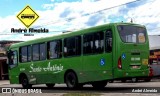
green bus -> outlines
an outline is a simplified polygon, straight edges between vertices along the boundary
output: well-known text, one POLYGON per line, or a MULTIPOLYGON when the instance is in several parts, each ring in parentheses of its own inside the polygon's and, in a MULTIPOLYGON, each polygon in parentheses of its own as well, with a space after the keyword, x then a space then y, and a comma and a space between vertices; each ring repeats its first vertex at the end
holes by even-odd
POLYGON ((59 35, 43 38, 32 40, 11 45, 8 49, 9 74, 10 84, 22 84, 23 88, 30 88, 36 84, 46 84, 47 87, 53 87, 55 84, 66 83, 68 88, 76 88, 81 87, 85 84, 91 84, 95 88, 102 88, 106 86, 108 81, 116 79, 124 78, 143 77, 148 76, 149 70, 148 66, 149 50, 149 42, 147 32, 145 26, 137 24, 130 23, 126 23, 120 22, 122 23, 111 23, 97 26, 90 28, 77 31, 63 33, 59 35))

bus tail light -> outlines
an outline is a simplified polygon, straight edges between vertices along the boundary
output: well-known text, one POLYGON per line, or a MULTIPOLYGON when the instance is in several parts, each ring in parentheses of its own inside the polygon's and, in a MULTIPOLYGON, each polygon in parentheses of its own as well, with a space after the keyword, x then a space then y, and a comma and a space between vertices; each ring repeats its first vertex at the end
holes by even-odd
POLYGON ((119 57, 118 62, 118 68, 121 69, 122 69, 122 66, 121 57, 119 57))

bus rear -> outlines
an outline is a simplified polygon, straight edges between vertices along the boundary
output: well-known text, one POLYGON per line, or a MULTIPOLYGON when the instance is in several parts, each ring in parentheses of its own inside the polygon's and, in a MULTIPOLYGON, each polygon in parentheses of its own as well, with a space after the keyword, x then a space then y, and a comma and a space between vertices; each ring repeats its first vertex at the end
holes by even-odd
POLYGON ((114 78, 126 78, 124 79, 131 78, 140 77, 144 77, 148 76, 149 72, 148 62, 149 52, 149 44, 147 32, 145 27, 140 25, 134 24, 130 24, 126 23, 128 24, 117 24, 116 27, 117 35, 115 36, 119 37, 116 39, 116 45, 117 50, 116 55, 117 61, 117 65, 114 65, 114 78))

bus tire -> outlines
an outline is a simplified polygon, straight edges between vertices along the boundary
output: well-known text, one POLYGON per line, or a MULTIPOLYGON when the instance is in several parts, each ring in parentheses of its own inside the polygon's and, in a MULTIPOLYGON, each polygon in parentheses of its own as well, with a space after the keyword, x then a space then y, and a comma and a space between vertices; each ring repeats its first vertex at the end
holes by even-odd
POLYGON ((47 84, 45 85, 49 88, 52 88, 56 85, 54 84, 47 84))
POLYGON ((22 87, 25 89, 28 89, 32 87, 31 83, 30 85, 28 79, 26 76, 22 76, 20 80, 21 80, 22 87))
POLYGON ((90 83, 92 84, 93 88, 100 89, 104 88, 107 84, 109 82, 105 81, 98 81, 90 83))
POLYGON ((66 73, 65 78, 65 80, 67 87, 71 89, 78 88, 78 81, 77 77, 75 73, 71 71, 71 72, 66 73))

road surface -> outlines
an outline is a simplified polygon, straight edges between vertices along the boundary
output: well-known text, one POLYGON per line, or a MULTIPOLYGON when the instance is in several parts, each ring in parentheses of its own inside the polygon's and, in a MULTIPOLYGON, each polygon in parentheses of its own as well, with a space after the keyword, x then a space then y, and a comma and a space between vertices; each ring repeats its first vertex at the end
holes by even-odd
MULTIPOLYGON (((0 96, 28 96, 28 94, 31 96, 76 96, 74 95, 79 96, 160 96, 160 79, 154 79, 150 82, 146 82, 140 81, 136 83, 133 83, 129 81, 125 82, 127 83, 122 83, 119 81, 117 81, 113 83, 108 83, 106 87, 103 89, 95 89, 90 85, 86 85, 81 89, 71 90, 67 88, 65 84, 56 84, 55 87, 50 89, 45 86, 45 84, 37 85, 33 85, 33 89, 37 89, 39 91, 36 91, 41 93, 32 93, 34 94, 29 93, 22 93, 22 94, 17 92, 11 94, 7 93, 0 94, 0 96)), ((2 88, 9 88, 18 90, 20 89, 24 90, 21 85, 17 84, 9 84, 9 81, 0 81, 0 88, 1 88, 0 92, 2 92, 2 88)))

